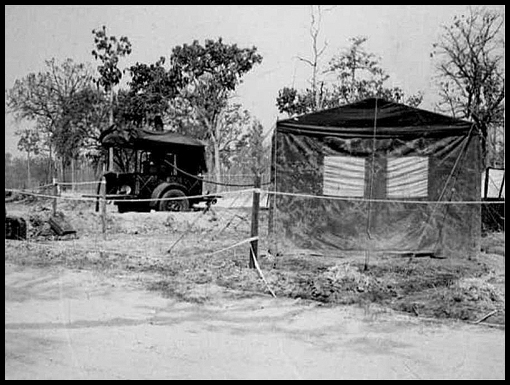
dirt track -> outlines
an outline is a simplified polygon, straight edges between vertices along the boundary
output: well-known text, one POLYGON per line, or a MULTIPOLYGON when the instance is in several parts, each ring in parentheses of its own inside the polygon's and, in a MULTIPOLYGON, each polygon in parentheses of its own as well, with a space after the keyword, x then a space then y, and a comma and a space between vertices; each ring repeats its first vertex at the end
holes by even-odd
POLYGON ((337 306, 329 307, 312 302, 253 295, 248 298, 230 298, 223 289, 213 285, 205 286, 214 299, 203 304, 176 301, 145 290, 135 274, 111 277, 97 271, 71 270, 56 266, 36 268, 5 263, 5 379, 259 379, 276 378, 301 379, 369 379, 464 378, 501 379, 505 378, 505 331, 451 321, 427 322, 374 307, 365 308, 337 306))

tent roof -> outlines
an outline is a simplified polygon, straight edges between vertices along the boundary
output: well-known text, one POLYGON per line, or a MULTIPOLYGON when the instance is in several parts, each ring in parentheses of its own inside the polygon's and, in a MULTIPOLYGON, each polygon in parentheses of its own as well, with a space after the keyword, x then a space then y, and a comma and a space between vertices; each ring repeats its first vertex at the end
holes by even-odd
POLYGON ((277 123, 278 131, 321 136, 370 137, 374 136, 374 125, 376 129, 376 137, 413 136, 439 136, 466 135, 472 127, 472 123, 410 106, 381 99, 369 98, 358 102, 278 121, 277 123))

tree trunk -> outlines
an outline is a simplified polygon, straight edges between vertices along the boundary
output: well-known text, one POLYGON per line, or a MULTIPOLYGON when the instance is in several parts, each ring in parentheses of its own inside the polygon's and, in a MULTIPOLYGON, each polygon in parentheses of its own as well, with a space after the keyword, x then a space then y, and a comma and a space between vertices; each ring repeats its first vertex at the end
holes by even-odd
MULTIPOLYGON (((220 144, 218 140, 219 136, 219 127, 217 122, 215 123, 205 118, 203 122, 207 128, 207 131, 210 137, 210 143, 212 146, 212 164, 214 176, 214 181, 217 183, 221 183, 221 171, 220 144)), ((220 192, 219 184, 217 184, 212 188, 214 192, 220 192)))
MULTIPOLYGON (((216 140, 213 140, 213 154, 214 168, 215 182, 217 183, 221 183, 221 169, 220 154, 219 145, 216 140)), ((216 185, 215 187, 215 191, 218 192, 220 191, 220 185, 216 185)))
POLYGON ((75 175, 75 160, 73 156, 71 159, 71 180, 72 186, 71 184, 71 189, 74 193, 75 189, 75 184, 76 180, 75 175))
MULTIPOLYGON (((110 104, 109 111, 109 127, 110 127, 114 124, 113 107, 113 89, 110 88, 109 93, 109 100, 110 104)), ((113 171, 114 165, 114 158, 113 147, 109 147, 108 166, 108 171, 113 171)))
POLYGON ((52 153, 52 148, 50 143, 49 148, 49 179, 48 183, 55 177, 53 164, 52 153))
POLYGON ((30 151, 27 151, 27 186, 29 190, 31 187, 31 180, 30 163, 30 151))
POLYGON ((61 159, 61 178, 60 180, 64 183, 66 182, 65 175, 65 162, 63 156, 61 159))

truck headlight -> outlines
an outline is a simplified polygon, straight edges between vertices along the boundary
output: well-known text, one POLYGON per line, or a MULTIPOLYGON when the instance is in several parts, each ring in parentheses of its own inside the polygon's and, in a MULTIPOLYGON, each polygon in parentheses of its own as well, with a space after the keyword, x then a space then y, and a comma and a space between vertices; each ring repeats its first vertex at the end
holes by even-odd
POLYGON ((122 185, 119 190, 119 194, 123 194, 128 195, 130 194, 132 190, 130 186, 128 185, 122 185))

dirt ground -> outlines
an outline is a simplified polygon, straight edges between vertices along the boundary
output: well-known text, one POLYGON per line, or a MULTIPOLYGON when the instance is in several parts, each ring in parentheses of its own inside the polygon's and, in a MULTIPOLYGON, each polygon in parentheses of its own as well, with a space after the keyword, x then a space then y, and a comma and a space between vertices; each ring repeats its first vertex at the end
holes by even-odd
MULTIPOLYGON (((29 221, 29 241, 5 240, 6 379, 137 379, 338 378, 504 378, 504 278, 504 234, 490 234, 484 238, 481 256, 475 261, 381 256, 372 262, 368 271, 362 270, 362 261, 352 256, 329 258, 300 251, 289 252, 274 258, 264 252, 268 246, 262 238, 260 264, 268 284, 278 298, 273 298, 255 270, 248 268, 248 244, 232 245, 249 237, 250 210, 233 204, 221 205, 208 212, 168 213, 117 213, 113 205, 108 207, 106 236, 101 233, 101 219, 90 202, 63 201, 58 208, 77 232, 76 236, 54 237, 45 222, 51 212, 51 201, 25 200, 6 203, 7 214, 25 217, 29 221)), ((261 227, 267 221, 262 211, 261 227)))
POLYGON ((471 325, 455 321, 436 323, 399 314, 374 306, 363 308, 343 306, 328 307, 316 302, 256 295, 241 298, 213 285, 208 286, 209 293, 214 299, 200 304, 164 297, 155 292, 144 290, 141 278, 134 274, 113 277, 99 272, 55 267, 35 268, 6 263, 5 292, 5 379, 426 379, 503 379, 505 375, 504 330, 471 325))

